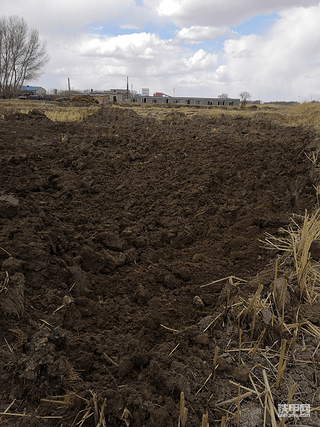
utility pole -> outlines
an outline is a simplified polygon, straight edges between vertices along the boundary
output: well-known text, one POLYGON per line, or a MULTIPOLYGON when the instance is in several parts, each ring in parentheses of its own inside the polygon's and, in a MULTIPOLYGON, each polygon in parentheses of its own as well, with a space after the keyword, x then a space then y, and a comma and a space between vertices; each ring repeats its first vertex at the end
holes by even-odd
POLYGON ((68 78, 68 86, 69 94, 71 90, 70 87, 70 78, 68 78))
POLYGON ((129 99, 129 86, 128 75, 127 78, 127 99, 129 99))

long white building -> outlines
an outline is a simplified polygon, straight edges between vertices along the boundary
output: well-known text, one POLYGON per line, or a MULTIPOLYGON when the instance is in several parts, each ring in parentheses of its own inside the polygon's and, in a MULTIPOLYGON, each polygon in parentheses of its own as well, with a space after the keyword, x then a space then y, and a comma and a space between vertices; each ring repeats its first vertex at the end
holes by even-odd
POLYGON ((222 98, 207 98, 185 97, 180 97, 158 96, 144 96, 138 95, 136 96, 128 96, 130 97, 124 101, 128 102, 147 103, 147 104, 151 103, 158 104, 179 104, 202 105, 211 105, 232 106, 236 106, 240 105, 240 99, 236 99, 228 98, 224 99, 222 98))

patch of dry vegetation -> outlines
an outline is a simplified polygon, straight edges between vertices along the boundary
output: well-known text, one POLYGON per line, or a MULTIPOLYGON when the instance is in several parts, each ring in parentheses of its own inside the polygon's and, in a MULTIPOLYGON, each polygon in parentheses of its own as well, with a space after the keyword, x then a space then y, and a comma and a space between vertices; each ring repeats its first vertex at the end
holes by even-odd
MULTIPOLYGON (((234 107, 181 105, 122 103, 112 105, 112 108, 125 109, 130 108, 142 117, 152 117, 158 120, 164 120, 168 115, 172 115, 178 113, 190 118, 197 115, 211 117, 215 117, 223 115, 231 118, 239 116, 250 118, 258 117, 267 118, 277 124, 287 126, 298 126, 302 125, 315 128, 314 129, 320 132, 320 103, 312 102, 289 107, 272 104, 264 105, 248 105, 244 110, 239 107, 234 107)), ((82 121, 89 116, 95 113, 101 107, 95 104, 91 105, 77 106, 69 105, 59 106, 55 102, 22 100, 15 99, 13 100, 0 100, 0 117, 17 112, 25 114, 35 109, 39 110, 45 114, 50 120, 63 122, 74 121, 82 121)))
POLYGON ((59 106, 54 102, 22 100, 15 99, 13 100, 0 100, 0 117, 4 118, 5 114, 21 113, 26 114, 35 109, 40 111, 46 115, 50 120, 63 122, 82 121, 89 116, 95 113, 100 107, 96 105, 86 105, 82 107, 69 105, 65 106, 59 106))
MULTIPOLYGON (((210 117, 211 116, 219 116, 223 115, 233 117, 239 116, 250 118, 257 117, 266 118, 280 125, 296 127, 302 125, 315 128, 315 130, 320 131, 320 103, 314 102, 310 102, 288 107, 274 104, 263 105, 247 105, 246 109, 241 109, 240 106, 236 107, 207 106, 179 105, 159 105, 149 104, 130 104, 129 108, 131 108, 138 114, 142 116, 154 117, 160 120, 164 119, 169 115, 176 113, 183 114, 187 117, 191 117, 197 115, 210 117)), ((128 104, 119 104, 113 107, 122 109, 128 108, 128 104)))
POLYGON ((176 113, 182 114, 187 117, 191 117, 197 115, 211 117, 209 116, 214 116, 227 115, 225 116, 235 117, 240 115, 248 118, 260 114, 276 115, 283 109, 288 108, 277 105, 250 105, 243 109, 239 106, 202 106, 191 105, 153 104, 143 104, 133 103, 127 104, 123 103, 121 104, 114 105, 114 108, 127 109, 128 107, 133 109, 138 114, 142 116, 151 116, 161 120, 166 118, 168 115, 176 113))
POLYGON ((97 111, 99 107, 93 106, 87 107, 57 107, 52 110, 45 111, 45 115, 52 121, 68 122, 73 121, 82 121, 89 116, 93 114, 97 111))
POLYGON ((316 102, 312 102, 310 103, 305 103, 301 104, 291 107, 289 107, 285 110, 286 114, 284 122, 289 126, 297 126, 301 125, 310 126, 314 127, 317 131, 320 131, 320 103, 316 102))

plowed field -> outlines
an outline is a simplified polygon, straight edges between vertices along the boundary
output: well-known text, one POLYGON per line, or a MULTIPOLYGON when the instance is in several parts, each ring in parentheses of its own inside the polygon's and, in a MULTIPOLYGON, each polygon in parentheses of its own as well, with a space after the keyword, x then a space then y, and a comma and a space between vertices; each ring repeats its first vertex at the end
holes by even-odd
MULTIPOLYGON (((292 259, 284 259, 281 250, 268 250, 263 242, 267 233, 281 239, 286 229, 316 207, 317 168, 311 160, 320 146, 318 134, 308 128, 283 126, 264 115, 222 114, 216 116, 189 114, 172 107, 159 121, 156 114, 139 115, 133 109, 104 106, 82 122, 52 122, 41 111, 7 114, 0 121, 0 410, 0 426, 96 426, 100 422, 105 426, 169 427, 178 425, 180 396, 183 391, 188 412, 187 427, 200 426, 206 412, 210 426, 220 426, 225 415, 227 426, 237 426, 237 413, 242 427, 262 426, 265 408, 263 369, 267 372, 275 406, 287 403, 291 385, 297 384, 292 403, 319 406, 318 336, 298 329, 293 358, 288 359, 279 390, 275 387, 282 339, 287 339, 286 355, 290 356, 294 331, 268 319, 267 312, 245 309, 261 284, 261 299, 266 300, 278 277, 287 279, 290 301, 286 301, 283 320, 287 325, 295 324, 298 307, 316 327, 320 321, 317 300, 310 306, 299 298, 292 259), (240 401, 218 406, 219 402, 224 402, 255 388, 256 392, 240 401), (258 348, 253 356, 250 346, 258 348)), ((312 411, 309 418, 301 418, 300 424, 320 425, 318 411, 312 411)), ((271 427, 270 413, 266 411, 266 425, 271 427)), ((291 425, 295 418, 286 418, 286 424, 291 425)))

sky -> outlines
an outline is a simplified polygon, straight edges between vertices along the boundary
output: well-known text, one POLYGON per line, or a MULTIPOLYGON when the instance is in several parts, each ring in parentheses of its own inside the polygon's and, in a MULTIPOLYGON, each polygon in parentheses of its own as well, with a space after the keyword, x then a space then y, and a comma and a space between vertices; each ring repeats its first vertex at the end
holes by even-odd
POLYGON ((0 17, 15 15, 23 17, 30 29, 37 29, 42 40, 46 40, 50 61, 44 69, 41 78, 27 83, 44 87, 48 91, 53 89, 67 90, 69 77, 72 88, 80 92, 89 89, 96 91, 120 88, 125 89, 129 77, 129 88, 141 93, 142 88, 149 88, 149 93, 160 92, 173 96, 216 97, 225 92, 231 98, 239 98, 239 94, 244 91, 250 92, 252 100, 273 101, 303 101, 320 100, 320 0, 53 0, 1 0, 0 17))

